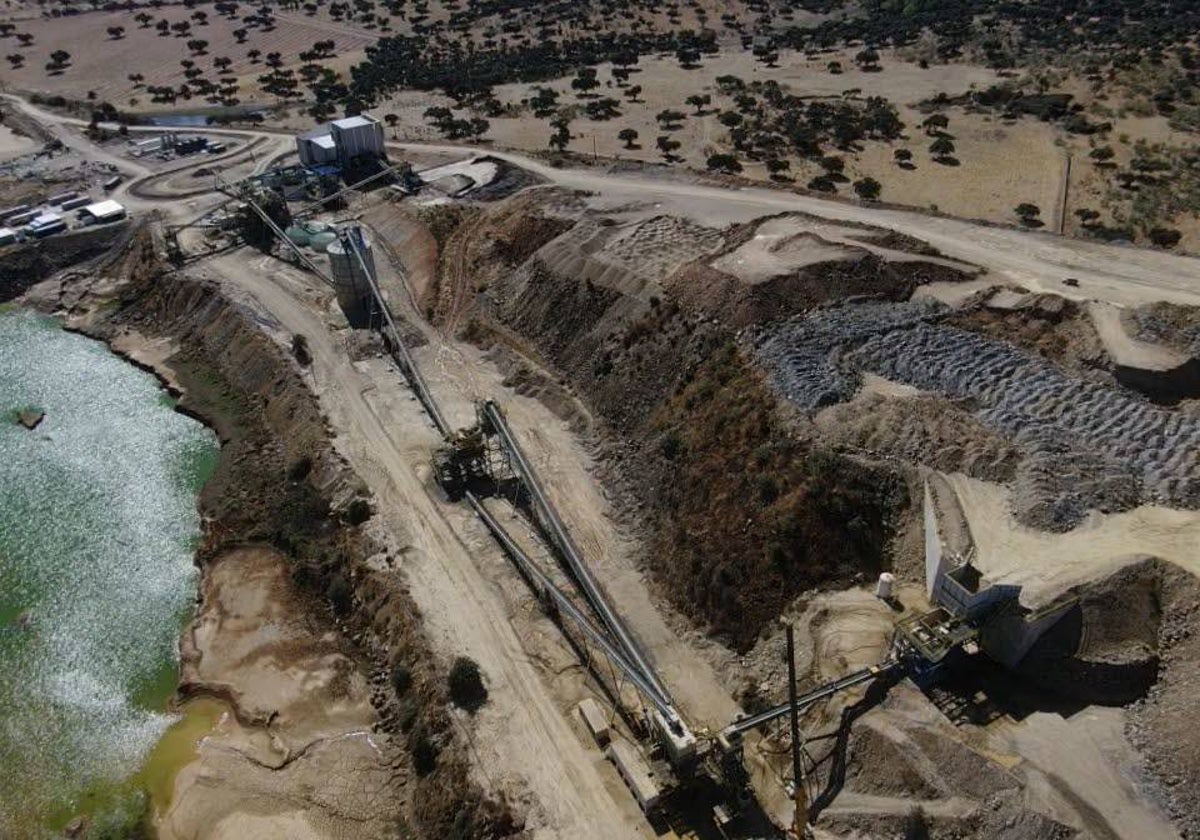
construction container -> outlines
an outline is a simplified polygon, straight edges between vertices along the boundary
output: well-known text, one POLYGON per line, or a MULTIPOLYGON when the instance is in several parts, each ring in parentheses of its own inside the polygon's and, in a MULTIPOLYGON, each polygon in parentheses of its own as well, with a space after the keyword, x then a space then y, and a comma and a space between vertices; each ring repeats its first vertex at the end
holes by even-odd
POLYGON ((68 211, 87 206, 93 202, 88 195, 83 195, 64 201, 61 205, 60 209, 64 211, 68 211))
POLYGON ((65 202, 78 197, 78 192, 68 192, 52 196, 47 201, 48 204, 54 206, 62 205, 65 202))
POLYGON ((66 230, 67 226, 65 222, 60 219, 53 221, 48 221, 35 226, 31 225, 28 229, 31 236, 35 238, 41 239, 66 230))
POLYGON ((6 221, 10 226, 23 226, 35 219, 39 215, 40 211, 36 210, 28 210, 9 216, 6 221))
POLYGON ((643 811, 648 814, 655 809, 659 802, 661 795, 660 789, 653 779, 649 765, 639 752, 623 741, 613 741, 608 750, 608 755, 643 811))
POLYGON ((103 183, 103 189, 106 191, 110 191, 116 188, 122 181, 122 176, 118 175, 110 178, 103 183))
POLYGON ((0 219, 6 219, 24 213, 29 212, 32 208, 28 205, 19 205, 0 211, 0 219))
POLYGON ((0 228, 0 247, 6 246, 16 243, 18 240, 18 235, 17 231, 6 227, 4 228, 0 228))
MULTIPOLYGON (((371 244, 358 228, 352 228, 348 235, 360 242, 359 253, 362 259, 340 239, 329 244, 327 250, 330 260, 331 274, 338 302, 350 323, 356 326, 365 322, 371 309, 371 284, 373 277, 369 277, 366 272, 374 273, 375 269, 371 244)), ((334 234, 319 234, 316 236, 331 236, 334 234)))
POLYGON ((593 698, 586 698, 578 704, 579 714, 592 736, 600 747, 607 746, 611 739, 611 734, 607 719, 598 703, 593 698))
POLYGON ((894 575, 889 572, 882 572, 878 578, 875 595, 882 600, 889 600, 893 597, 894 579, 894 575))

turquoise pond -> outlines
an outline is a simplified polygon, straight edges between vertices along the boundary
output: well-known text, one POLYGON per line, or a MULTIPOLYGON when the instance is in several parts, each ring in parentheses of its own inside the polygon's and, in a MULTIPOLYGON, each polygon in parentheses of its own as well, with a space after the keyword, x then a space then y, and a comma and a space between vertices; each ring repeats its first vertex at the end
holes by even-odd
POLYGON ((102 344, 62 330, 56 322, 23 310, 0 311, 0 767, 5 768, 5 783, 0 786, 0 837, 46 836, 79 813, 92 815, 94 827, 137 809, 142 794, 129 786, 151 749, 174 719, 165 710, 177 680, 178 639, 195 599, 193 552, 200 530, 195 498, 217 459, 217 440, 209 429, 177 412, 155 378, 115 356, 102 344), (16 413, 25 407, 43 411, 45 418, 32 432, 15 423, 16 413))

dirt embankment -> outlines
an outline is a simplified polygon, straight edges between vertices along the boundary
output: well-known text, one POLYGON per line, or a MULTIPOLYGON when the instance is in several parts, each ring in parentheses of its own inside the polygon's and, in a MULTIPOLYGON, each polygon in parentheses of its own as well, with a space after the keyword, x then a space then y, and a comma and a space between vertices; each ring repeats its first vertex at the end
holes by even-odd
POLYGON ((1079 603, 1040 640, 1020 664, 1019 673, 1031 682, 1073 702, 1128 706, 1126 731, 1158 783, 1157 788, 1185 837, 1200 833, 1200 741, 1194 723, 1195 696, 1200 687, 1200 631, 1200 579, 1173 564, 1156 558, 1145 558, 1097 581, 1071 590, 1079 603))
POLYGON ((992 292, 984 292, 981 300, 963 307, 946 320, 946 324, 994 339, 1011 343, 1062 368, 1077 377, 1103 385, 1113 385, 1112 363, 1084 305, 1056 295, 1044 294, 1024 294, 1011 306, 988 305, 992 292))
MULTIPOLYGON (((855 243, 859 242, 909 255, 920 246, 897 235, 874 237, 867 234, 835 241, 805 230, 795 216, 785 214, 733 227, 719 250, 692 262, 665 280, 665 289, 687 310, 717 319, 735 329, 780 320, 831 302, 854 298, 894 301, 908 300, 919 285, 937 282, 956 282, 965 278, 962 272, 947 265, 912 258, 892 259, 855 243), (888 246, 900 244, 909 249, 901 252, 888 246)), ((917 256, 938 256, 935 251, 917 256)))
MULTIPOLYGON (((887 548, 895 520, 908 503, 904 483, 886 468, 844 458, 789 433, 782 409, 761 375, 736 345, 734 331, 707 314, 683 308, 647 266, 663 253, 652 249, 631 259, 619 249, 671 227, 656 217, 623 225, 585 214, 582 234, 561 211, 570 204, 557 195, 540 205, 527 194, 472 218, 470 233, 442 240, 440 300, 462 299, 461 278, 469 276, 472 313, 463 330, 470 339, 503 353, 512 348, 554 370, 600 422, 610 481, 645 530, 647 563, 673 605, 741 650, 747 648, 793 596, 807 588, 876 573, 889 563, 887 548), (585 263, 579 272, 558 271, 560 235, 587 240, 568 257, 585 263)), ((528 365, 510 358, 514 383, 528 379, 528 365)))
POLYGON ((468 779, 467 748, 449 725, 445 683, 422 635, 420 614, 395 575, 382 574, 387 564, 372 536, 369 500, 362 498, 362 484, 330 444, 330 433, 297 363, 257 327, 249 313, 222 296, 217 286, 142 262, 120 290, 120 306, 87 325, 88 331, 123 347, 168 344, 174 351, 158 359, 183 393, 181 407, 214 425, 223 443, 219 463, 199 499, 205 528, 197 559, 202 571, 202 603, 185 644, 183 696, 215 696, 232 704, 236 721, 220 733, 242 757, 232 762, 217 745, 179 778, 182 811, 171 811, 171 830, 190 836, 236 836, 239 831, 283 830, 291 836, 393 836, 397 825, 411 837, 504 837, 514 828, 505 808, 486 801, 468 779), (238 812, 223 835, 212 823, 214 807, 238 812), (220 668, 222 648, 245 644, 247 656, 220 668), (260 613, 269 623, 234 636, 231 629, 260 613), (348 774, 359 780, 353 785, 324 785, 320 781, 348 774), (245 588, 219 584, 231 574, 246 576, 245 588))
POLYGON ((0 253, 0 302, 11 300, 23 294, 33 286, 61 270, 104 255, 131 234, 128 222, 61 234, 48 239, 12 246, 0 253))

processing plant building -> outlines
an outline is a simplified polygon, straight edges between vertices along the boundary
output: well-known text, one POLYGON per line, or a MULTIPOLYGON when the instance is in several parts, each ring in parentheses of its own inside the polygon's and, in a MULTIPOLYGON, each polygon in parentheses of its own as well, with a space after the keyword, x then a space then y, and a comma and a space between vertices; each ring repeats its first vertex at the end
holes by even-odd
POLYGON ((356 160, 368 158, 378 159, 384 157, 384 132, 381 123, 369 113, 337 120, 296 138, 298 155, 302 164, 309 167, 332 165, 346 167, 356 160))

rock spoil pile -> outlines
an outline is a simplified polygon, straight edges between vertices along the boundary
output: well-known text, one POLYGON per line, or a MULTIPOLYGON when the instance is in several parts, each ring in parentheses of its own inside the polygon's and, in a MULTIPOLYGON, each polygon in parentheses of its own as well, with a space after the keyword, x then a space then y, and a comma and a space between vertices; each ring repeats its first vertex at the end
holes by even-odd
POLYGON ((1019 518, 1031 525, 1056 530, 1074 527, 1090 509, 1117 510, 1150 500, 1181 507, 1200 507, 1200 418, 1191 413, 1157 407, 1126 391, 1076 380, 1051 364, 1009 344, 938 323, 944 310, 927 303, 848 305, 821 310, 776 328, 759 343, 759 354, 774 371, 779 388, 796 404, 809 410, 851 397, 863 370, 974 406, 976 418, 984 425, 1017 444, 1025 456, 1016 476, 1015 501, 1019 518))

